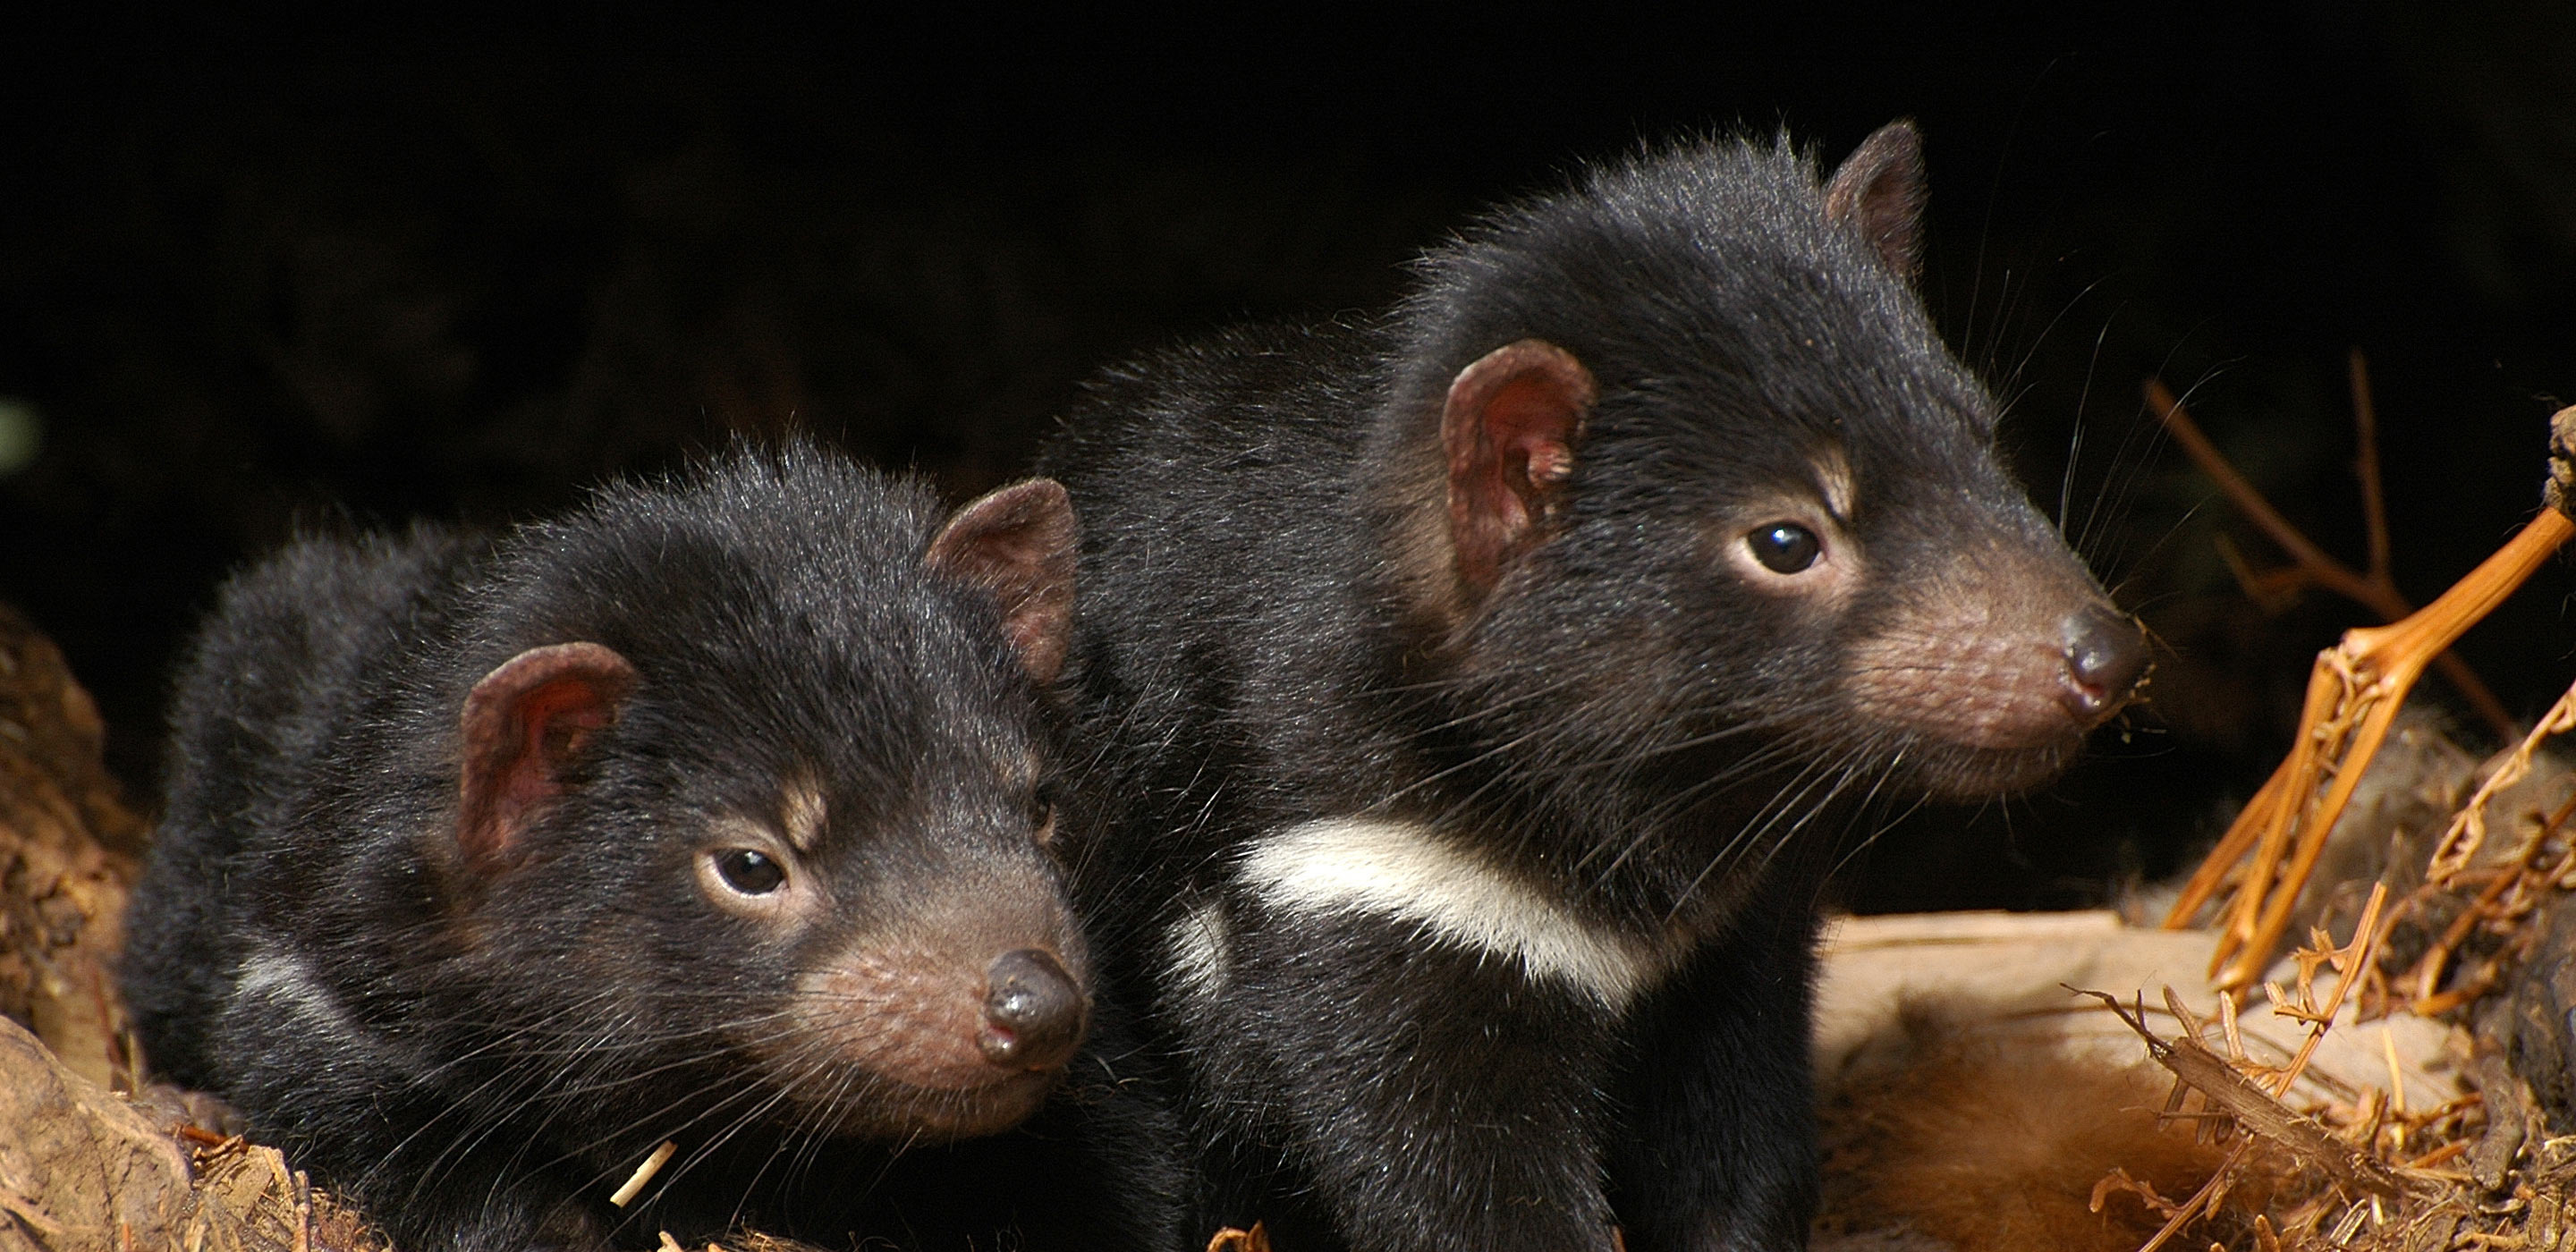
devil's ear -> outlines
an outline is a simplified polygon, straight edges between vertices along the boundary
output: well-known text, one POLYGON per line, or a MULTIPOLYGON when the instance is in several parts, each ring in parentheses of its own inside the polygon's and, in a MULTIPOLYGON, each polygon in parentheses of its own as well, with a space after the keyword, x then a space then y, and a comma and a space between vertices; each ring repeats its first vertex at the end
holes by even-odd
POLYGON ((1061 672, 1070 648, 1078 539, 1077 525, 1066 490, 1053 479, 1033 478, 998 488, 960 508, 931 542, 924 559, 928 567, 992 591, 999 605, 1006 635, 1027 672, 1040 684, 1052 683, 1061 672))
POLYGON ((488 869, 506 863, 518 837, 539 809, 564 789, 564 774, 594 734, 612 724, 637 681, 634 667, 614 650, 596 643, 576 642, 531 648, 491 671, 468 693, 461 716, 462 762, 457 840, 468 864, 488 869))
POLYGON ((1479 597, 1494 585, 1507 563, 1533 539, 1533 527, 1555 507, 1574 466, 1574 449, 1598 390, 1592 375, 1572 354, 1543 340, 1524 339, 1495 350, 1461 370, 1449 387, 1440 429, 1447 462, 1447 500, 1457 575, 1479 597))
POLYGON ((1918 278, 1921 262, 1921 215, 1925 199, 1924 174, 1920 134, 1911 120, 1899 119, 1877 129, 1840 165, 1824 192, 1827 219, 1856 228, 1890 270, 1910 284, 1918 278))

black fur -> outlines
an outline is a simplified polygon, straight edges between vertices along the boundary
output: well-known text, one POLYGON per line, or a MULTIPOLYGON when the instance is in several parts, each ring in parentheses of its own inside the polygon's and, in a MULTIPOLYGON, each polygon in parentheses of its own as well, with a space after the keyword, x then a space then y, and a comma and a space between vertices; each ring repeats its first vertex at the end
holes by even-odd
MULTIPOLYGON (((703 1238, 741 1221, 836 1242, 855 1232, 925 1247, 987 1246, 1017 1218, 1008 1145, 922 1146, 896 1161, 886 1145, 833 1132, 741 1054, 744 1033, 780 1032, 797 976, 889 921, 915 915, 932 937, 988 917, 1019 917, 1081 965, 1057 868, 1032 838, 1032 789, 1053 773, 1061 730, 1014 656, 986 592, 923 565, 937 514, 930 493, 800 445, 774 454, 743 452, 673 485, 611 487, 578 513, 489 541, 422 527, 402 537, 304 540, 234 580, 198 642, 177 697, 167 819, 132 910, 124 983, 150 1056, 168 1077, 226 1094, 299 1165, 360 1203, 407 1249, 653 1244, 659 1230, 703 1238), (479 679, 526 648, 580 639, 607 645, 640 675, 617 720, 581 750, 572 786, 527 828, 517 864, 495 873, 460 865, 456 850, 460 704, 479 679), (790 944, 707 905, 690 873, 713 821, 775 812, 782 778, 813 778, 832 814, 809 867, 835 903, 826 920, 790 944), (666 1137, 686 1147, 630 1211, 606 1197, 666 1137)), ((816 1063, 803 1080, 847 1104, 876 1098, 860 1077, 816 1063)))
MULTIPOLYGON (((1388 316, 1354 325, 1233 331, 1107 376, 1042 458, 1086 519, 1075 671, 1082 727, 1101 747, 1084 785, 1118 809, 1080 847, 1075 874, 1107 989, 1142 1013, 1176 1099, 1189 1188, 1176 1246, 1264 1220, 1282 1249, 1609 1249, 1617 1226, 1629 1250, 1801 1248, 1817 1187, 1806 1043, 1816 897, 1865 796, 1992 792, 2027 783, 2063 762, 2090 721, 2041 746, 1996 750, 1883 716, 1888 698, 1856 694, 1855 656, 1872 642, 1952 629, 1993 602, 2106 614, 2098 589, 1994 459, 1994 403, 1942 345, 1907 282, 1913 244, 1828 219, 1815 167, 1785 143, 1703 143, 1587 175, 1576 188, 1502 211, 1422 263, 1414 295, 1388 316), (1646 990, 1622 1008, 1377 911, 1284 908, 1245 880, 1246 857, 1283 827, 1355 815, 1424 827, 1582 925, 1668 954, 1646 990), (1442 548, 1422 538, 1443 514, 1443 396, 1471 361, 1530 338, 1560 346, 1599 380, 1561 497, 1487 592, 1455 585, 1442 548), (1728 552, 1782 495, 1812 498, 1824 453, 1846 460, 1856 501, 1841 533, 1861 572, 1852 595, 1829 604, 1758 594, 1730 571, 1728 552), (1173 971, 1175 928, 1204 909, 1222 921, 1223 993, 1204 997, 1173 971)), ((1923 650, 1934 694, 1978 700, 1973 675, 1942 670, 1939 644, 1923 650)), ((1912 203, 1876 206, 1912 232, 1912 203)))

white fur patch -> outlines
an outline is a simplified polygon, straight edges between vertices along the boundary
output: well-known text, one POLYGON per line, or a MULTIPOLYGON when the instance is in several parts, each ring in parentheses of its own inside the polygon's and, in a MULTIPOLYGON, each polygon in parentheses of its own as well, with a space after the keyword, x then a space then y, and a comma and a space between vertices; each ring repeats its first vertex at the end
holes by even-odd
POLYGON ((1210 902, 1198 906, 1173 923, 1167 935, 1167 949, 1173 980, 1186 996, 1195 1000, 1212 1000, 1222 992, 1227 977, 1229 958, 1227 924, 1217 904, 1210 902))
POLYGON ((1675 953, 1662 944, 1581 918, 1486 859, 1461 849, 1424 826, 1400 822, 1347 818, 1316 821, 1285 829, 1258 841, 1241 863, 1241 877, 1269 905, 1298 911, 1359 913, 1409 922, 1446 943, 1516 962, 1529 977, 1572 984, 1615 1011, 1662 978, 1675 953))
POLYGON ((319 983, 302 957, 263 946, 243 962, 235 986, 235 999, 258 998, 301 1019, 319 1031, 337 1037, 352 1037, 358 1032, 330 991, 319 983))

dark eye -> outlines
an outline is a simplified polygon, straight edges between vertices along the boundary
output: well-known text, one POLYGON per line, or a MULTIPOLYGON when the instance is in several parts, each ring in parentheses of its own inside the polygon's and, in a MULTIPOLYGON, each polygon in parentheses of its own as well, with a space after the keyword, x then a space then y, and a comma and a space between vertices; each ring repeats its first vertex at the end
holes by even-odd
POLYGON ((1821 540, 1808 528, 1794 523, 1780 522, 1758 527, 1747 535, 1746 541, 1755 558, 1765 567, 1779 574, 1794 574, 1811 567, 1822 554, 1821 540))
POLYGON ((746 895, 764 895, 777 890, 785 882, 786 870, 770 856, 752 849, 733 849, 719 854, 716 865, 719 874, 730 888, 746 895))

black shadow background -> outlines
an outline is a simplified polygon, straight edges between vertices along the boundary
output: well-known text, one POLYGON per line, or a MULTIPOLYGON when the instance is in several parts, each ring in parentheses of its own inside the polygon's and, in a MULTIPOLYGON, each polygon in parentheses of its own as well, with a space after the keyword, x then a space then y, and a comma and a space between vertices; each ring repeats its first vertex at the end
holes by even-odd
MULTIPOLYGON (((2344 353, 2364 348, 2376 375, 2399 581, 2420 603, 2497 545, 2536 505, 2545 417, 2576 384, 2576 107, 2557 76, 2576 55, 2576 16, 2560 5, 2401 0, 2385 4, 2102 6, 1924 12, 1928 6, 1704 6, 1685 19, 1574 8, 1223 15, 1172 22, 963 8, 938 20, 844 11, 679 16, 603 6, 500 21, 406 12, 318 27, 151 15, 13 39, 0 58, 0 449, 33 429, 39 450, 0 474, 0 592, 58 638, 110 717, 112 766, 146 795, 171 653, 225 569, 314 517, 510 519, 561 505, 602 475, 662 468, 737 431, 815 430, 882 464, 918 466, 959 497, 1011 476, 1084 374, 1138 348, 1244 317, 1311 317, 1383 303, 1404 259, 1481 203, 1552 183, 1571 162, 1706 128, 1790 129, 1832 161, 1891 116, 1920 119, 1934 170, 1928 298, 1952 342, 2008 396, 2007 444, 2046 503, 2165 643, 2152 706, 2058 787, 2026 801, 1909 818, 1855 876, 1866 908, 2097 902, 2124 874, 2170 871, 2267 769, 2286 739, 2309 654, 2362 616, 2318 594, 2276 614, 2249 605, 2217 554, 2226 534, 2259 565, 2278 560, 2154 432, 2137 399, 2150 372, 2186 390, 2208 429, 2293 520, 2350 561, 2362 555, 2344 353)), ((2576 677, 2560 566, 2465 642, 2467 658, 2528 718, 2576 677)))

